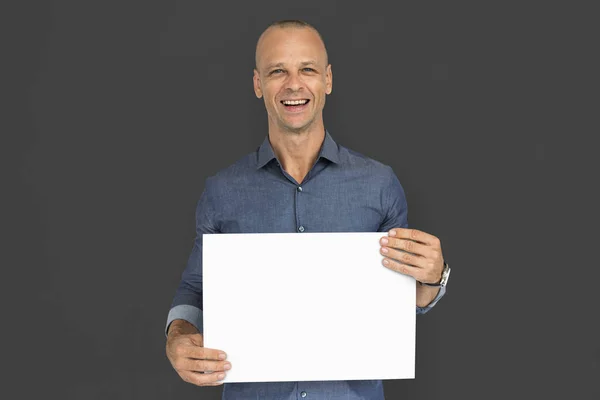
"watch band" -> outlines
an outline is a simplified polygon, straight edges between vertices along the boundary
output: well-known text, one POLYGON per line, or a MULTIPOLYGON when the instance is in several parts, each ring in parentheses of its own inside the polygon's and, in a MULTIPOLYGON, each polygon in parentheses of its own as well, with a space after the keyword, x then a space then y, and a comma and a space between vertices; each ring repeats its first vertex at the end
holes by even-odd
POLYGON ((445 287, 447 283, 449 276, 450 272, 450 268, 448 264, 447 264, 444 259, 444 268, 442 272, 442 276, 439 282, 434 284, 430 283, 419 282, 423 285, 426 285, 432 287, 445 287))

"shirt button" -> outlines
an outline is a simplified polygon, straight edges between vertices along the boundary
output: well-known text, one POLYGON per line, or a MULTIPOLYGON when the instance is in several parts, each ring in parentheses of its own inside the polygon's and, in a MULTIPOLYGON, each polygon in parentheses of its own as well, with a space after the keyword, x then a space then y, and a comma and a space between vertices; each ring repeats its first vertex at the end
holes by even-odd
POLYGON ((305 228, 302 226, 301 226, 297 229, 301 232, 304 232, 305 228))
POLYGON ((301 397, 303 397, 303 398, 307 396, 307 393, 304 391, 301 392, 301 397))
POLYGON ((297 188, 298 192, 302 192, 302 190, 303 190, 301 186, 300 186, 297 188))

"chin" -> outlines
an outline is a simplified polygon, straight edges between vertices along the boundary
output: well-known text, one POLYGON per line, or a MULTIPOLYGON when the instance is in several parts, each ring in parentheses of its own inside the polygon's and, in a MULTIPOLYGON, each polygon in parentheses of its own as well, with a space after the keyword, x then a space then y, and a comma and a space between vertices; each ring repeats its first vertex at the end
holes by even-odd
POLYGON ((288 130, 298 132, 305 130, 310 127, 310 123, 298 123, 294 124, 284 124, 283 126, 288 130))

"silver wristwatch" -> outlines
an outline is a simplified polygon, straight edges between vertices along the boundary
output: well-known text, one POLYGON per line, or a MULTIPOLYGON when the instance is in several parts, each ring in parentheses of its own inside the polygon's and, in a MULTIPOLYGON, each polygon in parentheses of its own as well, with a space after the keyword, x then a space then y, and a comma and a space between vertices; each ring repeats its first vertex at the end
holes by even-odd
POLYGON ((450 268, 448 264, 444 261, 444 268, 442 272, 442 276, 440 282, 435 284, 421 282, 421 284, 426 285, 432 287, 445 287, 447 284, 449 278, 450 272, 450 268))

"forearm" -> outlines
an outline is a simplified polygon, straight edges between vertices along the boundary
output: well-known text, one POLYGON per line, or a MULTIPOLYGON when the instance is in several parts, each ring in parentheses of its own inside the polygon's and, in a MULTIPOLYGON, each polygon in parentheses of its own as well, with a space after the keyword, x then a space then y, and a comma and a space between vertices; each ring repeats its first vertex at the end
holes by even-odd
POLYGON ((435 299, 438 294, 440 289, 436 287, 426 286, 428 285, 423 285, 417 281, 416 284, 416 305, 419 307, 425 307, 431 303, 435 299))
POLYGON ((165 335, 168 335, 171 324, 177 320, 185 320, 195 327, 201 334, 203 329, 202 322, 203 322, 202 313, 202 292, 201 253, 197 245, 191 255, 176 292, 167 317, 167 322, 165 328, 165 335))

